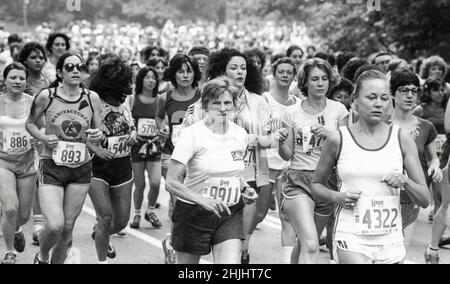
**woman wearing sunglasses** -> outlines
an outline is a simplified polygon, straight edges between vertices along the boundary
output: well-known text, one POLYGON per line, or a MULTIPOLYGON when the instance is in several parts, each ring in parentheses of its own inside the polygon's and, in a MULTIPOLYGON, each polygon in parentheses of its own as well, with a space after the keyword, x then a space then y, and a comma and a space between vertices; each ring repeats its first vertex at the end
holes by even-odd
POLYGON ((82 58, 74 53, 65 53, 58 61, 56 66, 57 80, 47 89, 42 90, 35 98, 26 126, 27 131, 34 137, 45 144, 39 167, 39 196, 41 208, 46 221, 45 230, 39 235, 40 250, 36 255, 34 264, 46 264, 50 262, 50 250, 53 249, 51 263, 58 264, 64 263, 69 249, 72 243, 72 233, 76 220, 81 212, 92 178, 92 167, 89 149, 92 149, 92 143, 99 143, 103 136, 100 130, 101 122, 100 114, 101 110, 100 98, 95 92, 84 89, 81 85, 84 66, 82 58), (42 116, 44 116, 46 127, 45 133, 40 132, 37 123, 42 116))

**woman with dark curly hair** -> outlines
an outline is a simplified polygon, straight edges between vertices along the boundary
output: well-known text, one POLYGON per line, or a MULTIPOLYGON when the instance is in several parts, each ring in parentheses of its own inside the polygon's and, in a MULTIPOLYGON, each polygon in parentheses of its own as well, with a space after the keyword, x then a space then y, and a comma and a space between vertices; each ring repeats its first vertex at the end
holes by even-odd
MULTIPOLYGON (((156 123, 159 135, 167 139, 161 155, 161 174, 166 178, 169 162, 174 148, 180 136, 182 128, 181 128, 186 111, 190 105, 196 102, 200 99, 200 93, 198 89, 198 83, 202 76, 196 61, 193 58, 183 54, 177 54, 171 59, 168 67, 164 73, 164 80, 169 81, 175 88, 163 94, 158 98, 156 117, 156 123), (166 116, 169 118, 166 123, 166 116)), ((166 257, 166 263, 173 264, 176 262, 174 252, 170 245, 170 235, 163 243, 164 250, 166 257)), ((169 204, 169 216, 171 217, 176 199, 171 197, 169 204)))
POLYGON ((132 157, 135 189, 133 196, 135 214, 130 227, 136 229, 140 228, 141 212, 144 191, 146 187, 145 170, 147 172, 150 184, 150 189, 148 195, 148 205, 144 216, 147 221, 151 223, 153 227, 158 228, 163 226, 154 212, 159 192, 161 176, 161 145, 157 131, 155 119, 156 117, 158 90, 158 73, 151 67, 145 67, 137 74, 136 83, 136 94, 130 98, 130 105, 137 132, 138 143, 132 147, 132 157))
POLYGON ((57 63, 59 58, 65 53, 69 51, 71 46, 70 39, 66 34, 62 33, 54 33, 49 35, 47 42, 45 47, 48 53, 48 59, 47 63, 44 68, 44 74, 53 81, 56 77, 55 67, 57 63))
POLYGON ((112 258, 116 256, 115 249, 109 242, 110 235, 118 233, 127 226, 130 215, 133 175, 131 157, 131 147, 137 142, 137 135, 129 105, 126 101, 127 95, 131 95, 131 70, 120 58, 111 58, 103 63, 93 77, 91 83, 90 88, 94 90, 99 94, 101 101, 101 107, 102 131, 105 137, 99 146, 95 146, 93 150, 94 154, 92 171, 93 177, 89 193, 97 215, 97 224, 92 235, 95 241, 99 263, 107 263, 107 257, 112 258))
POLYGON ((264 78, 263 75, 263 68, 266 64, 266 55, 261 50, 257 49, 253 49, 246 51, 244 54, 253 61, 254 64, 257 70, 260 75, 262 84, 262 93, 267 92, 270 90, 270 85, 269 81, 264 78))

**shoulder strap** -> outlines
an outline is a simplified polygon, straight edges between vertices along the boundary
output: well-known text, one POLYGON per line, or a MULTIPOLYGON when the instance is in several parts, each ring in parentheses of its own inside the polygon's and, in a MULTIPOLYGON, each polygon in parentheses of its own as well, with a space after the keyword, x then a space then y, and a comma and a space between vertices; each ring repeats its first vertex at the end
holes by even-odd
POLYGON ((84 87, 82 90, 82 94, 85 94, 87 96, 89 103, 92 113, 94 113, 94 110, 91 98, 91 93, 88 89, 86 93, 86 89, 84 87))
MULTIPOLYGON (((57 93, 57 87, 54 88, 54 92, 52 95, 52 89, 48 88, 50 89, 43 89, 35 98, 36 99, 38 95, 39 95, 43 92, 42 91, 47 90, 49 91, 49 102, 47 106, 44 110, 44 113, 46 113, 48 109, 51 105, 55 96, 57 93)), ((34 102, 33 103, 34 105, 34 102)))

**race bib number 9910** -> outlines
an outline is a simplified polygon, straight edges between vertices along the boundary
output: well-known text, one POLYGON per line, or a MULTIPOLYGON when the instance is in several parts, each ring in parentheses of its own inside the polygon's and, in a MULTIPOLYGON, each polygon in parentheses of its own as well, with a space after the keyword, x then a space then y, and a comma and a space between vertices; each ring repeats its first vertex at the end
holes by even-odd
POLYGON ((23 153, 31 149, 31 137, 25 129, 4 129, 2 132, 3 136, 2 137, 3 152, 10 154, 14 154, 23 153))
POLYGON ((118 158, 126 157, 130 155, 131 149, 127 142, 128 135, 124 135, 126 136, 110 137, 108 139, 108 151, 114 154, 115 157, 118 158))
POLYGON ((211 178, 207 180, 207 181, 203 189, 202 194, 205 197, 221 201, 230 206, 236 205, 240 200, 241 195, 240 186, 240 182, 238 178, 211 178))
POLYGON ((138 121, 137 133, 139 136, 148 137, 153 137, 157 135, 157 129, 155 119, 153 119, 139 118, 138 121))
POLYGON ((61 166, 67 166, 71 167, 80 165, 85 162, 86 158, 86 145, 82 143, 76 143, 59 141, 57 147, 53 151, 52 157, 56 165, 61 166))
POLYGON ((361 197, 354 209, 354 213, 356 228, 356 234, 361 235, 366 235, 368 236, 389 234, 402 229, 400 202, 399 196, 383 196, 381 197, 361 197))

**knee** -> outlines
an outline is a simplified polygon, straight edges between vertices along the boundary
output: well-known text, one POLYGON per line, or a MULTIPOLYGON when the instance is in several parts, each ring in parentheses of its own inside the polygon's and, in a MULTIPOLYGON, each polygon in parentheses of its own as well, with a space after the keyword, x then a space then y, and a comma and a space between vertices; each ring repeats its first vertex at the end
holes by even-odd
POLYGON ((151 182, 150 185, 151 190, 158 191, 159 191, 160 185, 160 183, 158 182, 151 182))
POLYGON ((18 216, 18 220, 21 221, 19 222, 25 224, 29 219, 30 218, 31 210, 26 211, 28 212, 20 212, 18 216))
POLYGON ((113 217, 112 214, 101 214, 103 215, 98 215, 97 218, 98 222, 98 226, 103 227, 107 227, 108 229, 111 225, 113 217))
POLYGON ((118 220, 114 222, 114 224, 116 228, 116 229, 121 230, 125 229, 127 226, 129 219, 130 218, 122 218, 118 219, 118 220))
POLYGON ((136 182, 135 180, 135 191, 141 191, 143 192, 145 188, 145 182, 136 182))
POLYGON ((50 234, 55 235, 60 235, 62 232, 65 226, 63 222, 55 222, 47 221, 46 228, 50 234))
POLYGON ((301 242, 301 248, 302 252, 304 252, 308 254, 313 254, 318 253, 319 249, 319 245, 318 240, 308 239, 301 242))
POLYGON ((10 203, 2 204, 2 208, 1 209, 6 218, 9 219, 17 218, 18 210, 18 204, 13 202, 10 203))

